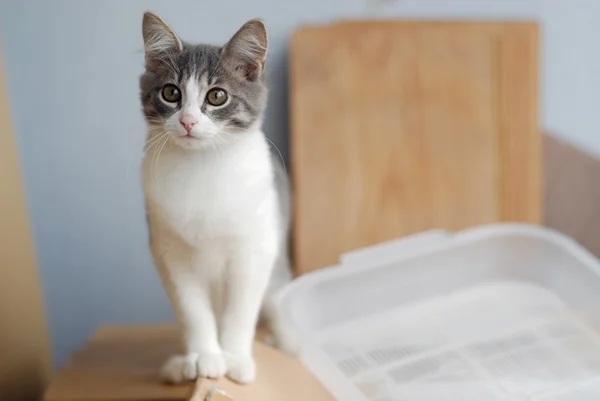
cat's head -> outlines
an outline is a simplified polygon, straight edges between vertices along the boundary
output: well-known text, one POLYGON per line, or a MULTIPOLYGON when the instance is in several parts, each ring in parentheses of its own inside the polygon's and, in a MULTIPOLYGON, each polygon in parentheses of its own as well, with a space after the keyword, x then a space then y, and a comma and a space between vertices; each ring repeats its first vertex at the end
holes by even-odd
POLYGON ((143 36, 145 48, 146 69, 140 79, 141 97, 144 113, 153 137, 163 134, 183 148, 200 149, 213 142, 220 146, 224 142, 231 141, 249 131, 256 130, 261 121, 266 102, 267 92, 264 77, 267 47, 267 36, 264 24, 259 20, 252 20, 243 25, 224 47, 208 45, 194 45, 183 42, 167 24, 157 14, 145 13, 143 19, 143 36))

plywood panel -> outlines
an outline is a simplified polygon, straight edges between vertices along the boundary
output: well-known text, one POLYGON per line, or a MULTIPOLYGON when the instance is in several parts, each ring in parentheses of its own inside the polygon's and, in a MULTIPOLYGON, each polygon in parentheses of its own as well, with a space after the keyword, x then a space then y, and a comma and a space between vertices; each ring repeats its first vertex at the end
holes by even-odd
POLYGON ((432 228, 460 229, 501 220, 509 220, 539 223, 541 214, 539 174, 539 142, 537 90, 537 26, 529 23, 390 22, 345 22, 330 26, 303 28, 293 36, 291 51, 291 144, 295 199, 294 253, 298 272, 302 273, 336 263, 340 254, 349 250, 432 228))

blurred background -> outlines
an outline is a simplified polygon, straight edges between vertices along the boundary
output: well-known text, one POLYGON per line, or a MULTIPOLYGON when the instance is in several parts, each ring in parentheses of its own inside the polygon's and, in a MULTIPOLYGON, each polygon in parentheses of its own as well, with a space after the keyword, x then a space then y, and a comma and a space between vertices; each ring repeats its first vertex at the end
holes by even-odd
MULTIPOLYGON (((9 96, 49 322, 55 367, 60 367, 101 323, 133 323, 173 321, 172 313, 149 254, 144 204, 139 177, 139 163, 146 134, 138 97, 138 78, 143 68, 142 13, 149 9, 161 15, 185 40, 222 45, 248 18, 264 18, 270 37, 268 66, 270 98, 264 129, 288 159, 288 94, 287 67, 288 45, 292 32, 301 25, 325 23, 348 17, 538 20, 542 29, 541 119, 544 131, 569 145, 566 153, 584 151, 589 161, 600 156, 600 120, 597 113, 600 102, 600 53, 598 49, 600 2, 593 0, 313 0, 299 1, 264 0, 198 1, 151 1, 1 0, 0 5, 0 29, 9 96)), ((571 227, 571 234, 600 237, 600 232, 588 224, 583 230, 571 227)), ((580 182, 581 191, 600 191, 588 182, 580 182)), ((593 214, 580 216, 584 220, 593 220, 593 214)))

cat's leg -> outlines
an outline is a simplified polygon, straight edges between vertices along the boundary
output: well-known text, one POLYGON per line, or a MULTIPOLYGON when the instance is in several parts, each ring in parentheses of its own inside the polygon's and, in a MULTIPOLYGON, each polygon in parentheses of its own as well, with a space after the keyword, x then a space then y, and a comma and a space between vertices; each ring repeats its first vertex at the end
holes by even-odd
POLYGON ((275 252, 265 252, 264 250, 248 249, 236 251, 228 264, 227 275, 227 287, 225 308, 221 323, 221 342, 227 364, 227 376, 234 381, 244 384, 254 381, 256 374, 256 368, 252 353, 253 344, 257 322, 262 301, 269 279, 275 258, 275 252))
POLYGON ((172 304, 180 326, 185 354, 172 356, 164 365, 161 374, 164 380, 173 383, 179 383, 195 379, 199 377, 218 378, 223 376, 226 372, 226 363, 218 339, 217 322, 213 311, 208 283, 201 280, 195 267, 195 258, 189 249, 179 249, 175 247, 157 257, 159 268, 164 285, 172 304))

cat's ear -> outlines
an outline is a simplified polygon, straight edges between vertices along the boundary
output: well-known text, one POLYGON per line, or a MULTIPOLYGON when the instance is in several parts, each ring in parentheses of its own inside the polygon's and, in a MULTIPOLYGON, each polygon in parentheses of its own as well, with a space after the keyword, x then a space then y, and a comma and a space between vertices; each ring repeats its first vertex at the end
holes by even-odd
POLYGON ((143 18, 142 29, 146 58, 147 63, 155 58, 160 58, 161 54, 167 52, 178 52, 182 50, 183 46, 181 41, 175 33, 161 17, 151 12, 145 12, 143 18))
POLYGON ((253 19, 244 24, 223 48, 222 59, 225 66, 231 71, 242 78, 253 82, 261 76, 265 68, 267 49, 267 33, 264 23, 258 19, 253 19))

